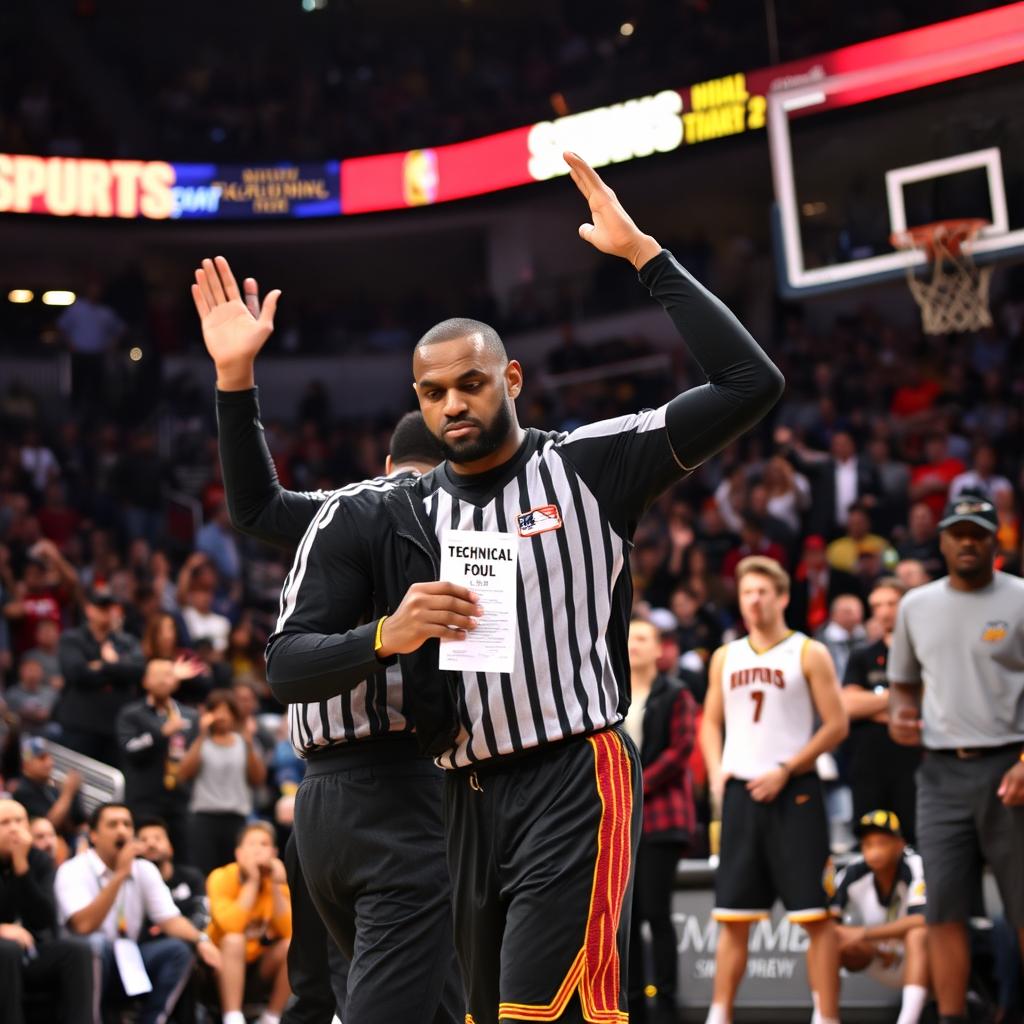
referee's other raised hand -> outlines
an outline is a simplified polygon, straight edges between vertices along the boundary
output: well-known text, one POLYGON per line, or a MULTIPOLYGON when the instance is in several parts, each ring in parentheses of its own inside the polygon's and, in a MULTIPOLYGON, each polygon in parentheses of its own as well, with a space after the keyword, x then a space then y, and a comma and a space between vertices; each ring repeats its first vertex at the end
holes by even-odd
POLYGON ((223 391, 242 390, 254 386, 253 368, 256 357, 272 332, 280 290, 272 290, 260 306, 257 282, 252 278, 244 279, 244 297, 226 259, 220 255, 213 260, 205 259, 195 273, 195 282, 191 287, 191 294, 201 321, 204 342, 217 370, 217 387, 223 391))
POLYGON ((447 582, 412 583, 395 612, 386 618, 381 629, 381 645, 377 652, 382 659, 415 651, 430 638, 439 638, 443 640, 463 640, 476 625, 483 612, 477 597, 467 588, 447 582))
POLYGON ((579 235, 602 252, 629 260, 637 270, 660 253, 661 247, 655 239, 640 230, 619 202, 615 192, 606 185, 594 169, 577 154, 565 150, 563 157, 570 169, 570 176, 589 205, 592 223, 584 223, 579 228, 579 235))

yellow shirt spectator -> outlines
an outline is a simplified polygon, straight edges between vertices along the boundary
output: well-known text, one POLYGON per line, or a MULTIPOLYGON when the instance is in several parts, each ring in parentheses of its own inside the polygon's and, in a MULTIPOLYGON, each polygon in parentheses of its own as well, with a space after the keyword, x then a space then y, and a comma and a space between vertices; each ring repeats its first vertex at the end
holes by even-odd
POLYGON ((207 930, 212 941, 219 946, 224 935, 230 933, 243 933, 246 939, 246 963, 258 960, 268 944, 281 939, 290 939, 292 929, 289 891, 286 883, 273 881, 269 873, 262 878, 256 899, 250 910, 239 905, 243 882, 240 865, 234 862, 214 870, 206 880, 210 907, 211 920, 207 930), (273 886, 278 886, 283 898, 283 906, 274 914, 273 886))

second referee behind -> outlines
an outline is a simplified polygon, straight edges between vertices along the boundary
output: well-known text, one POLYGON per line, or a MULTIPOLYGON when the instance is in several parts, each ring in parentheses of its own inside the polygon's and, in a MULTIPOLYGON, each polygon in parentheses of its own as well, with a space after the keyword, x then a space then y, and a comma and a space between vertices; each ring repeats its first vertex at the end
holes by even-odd
POLYGON ((594 170, 574 154, 566 154, 572 178, 587 200, 592 219, 579 234, 601 251, 627 259, 669 314, 708 380, 657 409, 585 426, 568 435, 521 428, 514 408, 524 375, 492 328, 473 320, 446 320, 423 335, 412 358, 415 387, 426 422, 448 458, 437 470, 379 497, 380 516, 355 519, 341 506, 312 527, 300 550, 268 653, 268 677, 278 699, 312 701, 399 655, 418 704, 417 737, 447 771, 446 814, 457 945, 474 1024, 519 1020, 625 1021, 631 866, 639 829, 639 765, 635 748, 620 726, 629 704, 628 623, 632 599, 628 551, 639 519, 657 496, 760 420, 782 393, 782 376, 734 316, 635 224, 594 170), (450 530, 479 532, 480 542, 461 545, 514 569, 514 586, 500 614, 510 626, 512 671, 470 661, 458 671, 439 669, 439 638, 461 639, 478 624, 480 607, 469 588, 439 579, 442 549, 450 530), (369 585, 379 610, 376 627, 336 633, 337 608, 369 585))
POLYGON ((997 881, 1007 920, 1016 928, 1024 948, 1024 612, 1024 580, 993 570, 998 520, 993 503, 986 496, 961 493, 950 502, 941 521, 941 549, 950 576, 908 592, 900 606, 888 661, 891 700, 890 734, 904 745, 925 745, 925 756, 918 774, 917 835, 929 891, 926 912, 930 970, 943 1024, 965 1022, 970 959, 966 925, 981 881, 982 859, 988 863, 997 881))

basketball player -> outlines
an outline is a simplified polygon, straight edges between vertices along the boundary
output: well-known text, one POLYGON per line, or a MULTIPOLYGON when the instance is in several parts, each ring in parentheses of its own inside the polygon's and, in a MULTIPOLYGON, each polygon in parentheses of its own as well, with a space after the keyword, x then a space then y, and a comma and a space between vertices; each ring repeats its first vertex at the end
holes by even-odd
POLYGON ((700 739, 712 789, 722 809, 720 863, 716 873, 714 917, 720 925, 713 999, 706 1024, 729 1024, 738 987, 746 967, 750 923, 767 917, 776 898, 781 899, 791 921, 800 924, 808 933, 807 971, 815 1004, 814 1024, 834 1024, 838 1019, 838 942, 826 891, 826 874, 830 867, 829 832, 821 787, 815 771, 816 757, 834 748, 847 734, 848 724, 832 659, 822 644, 787 628, 783 615, 789 600, 789 575, 775 561, 758 555, 742 559, 736 570, 740 611, 749 635, 719 648, 712 657, 700 739), (822 724, 815 730, 816 715, 822 724))
POLYGON ((378 515, 329 504, 303 540, 268 651, 268 679, 279 700, 315 702, 397 659, 417 701, 416 737, 445 770, 445 811, 457 946, 467 989, 470 1022, 551 1021, 620 1024, 625 1021, 631 868, 640 826, 640 767, 635 746, 620 726, 629 706, 628 623, 632 595, 628 555, 637 522, 657 496, 757 422, 781 395, 783 377, 740 323, 631 220, 612 191, 580 157, 567 153, 572 179, 587 200, 593 222, 580 227, 580 236, 601 251, 628 260, 670 317, 708 379, 659 408, 587 425, 567 434, 523 428, 515 408, 525 377, 491 326, 459 317, 434 326, 420 339, 412 358, 413 381, 423 416, 447 458, 435 471, 374 497, 378 515), (460 579, 500 576, 511 583, 490 607, 460 579), (370 599, 376 621, 340 634, 336 630, 370 599), (441 641, 463 641, 479 627, 484 640, 440 653, 441 641), (459 667, 441 669, 451 655, 459 667))

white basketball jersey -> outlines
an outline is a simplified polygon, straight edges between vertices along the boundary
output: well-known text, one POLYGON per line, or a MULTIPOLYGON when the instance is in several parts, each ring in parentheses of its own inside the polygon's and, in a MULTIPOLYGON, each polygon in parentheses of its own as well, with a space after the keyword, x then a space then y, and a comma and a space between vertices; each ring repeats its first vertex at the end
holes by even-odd
POLYGON ((806 745, 815 730, 815 711, 808 684, 801 665, 802 653, 809 637, 799 632, 794 632, 770 649, 759 653, 752 646, 748 637, 727 644, 722 670, 725 734, 722 769, 730 776, 749 781, 787 761, 806 745))

